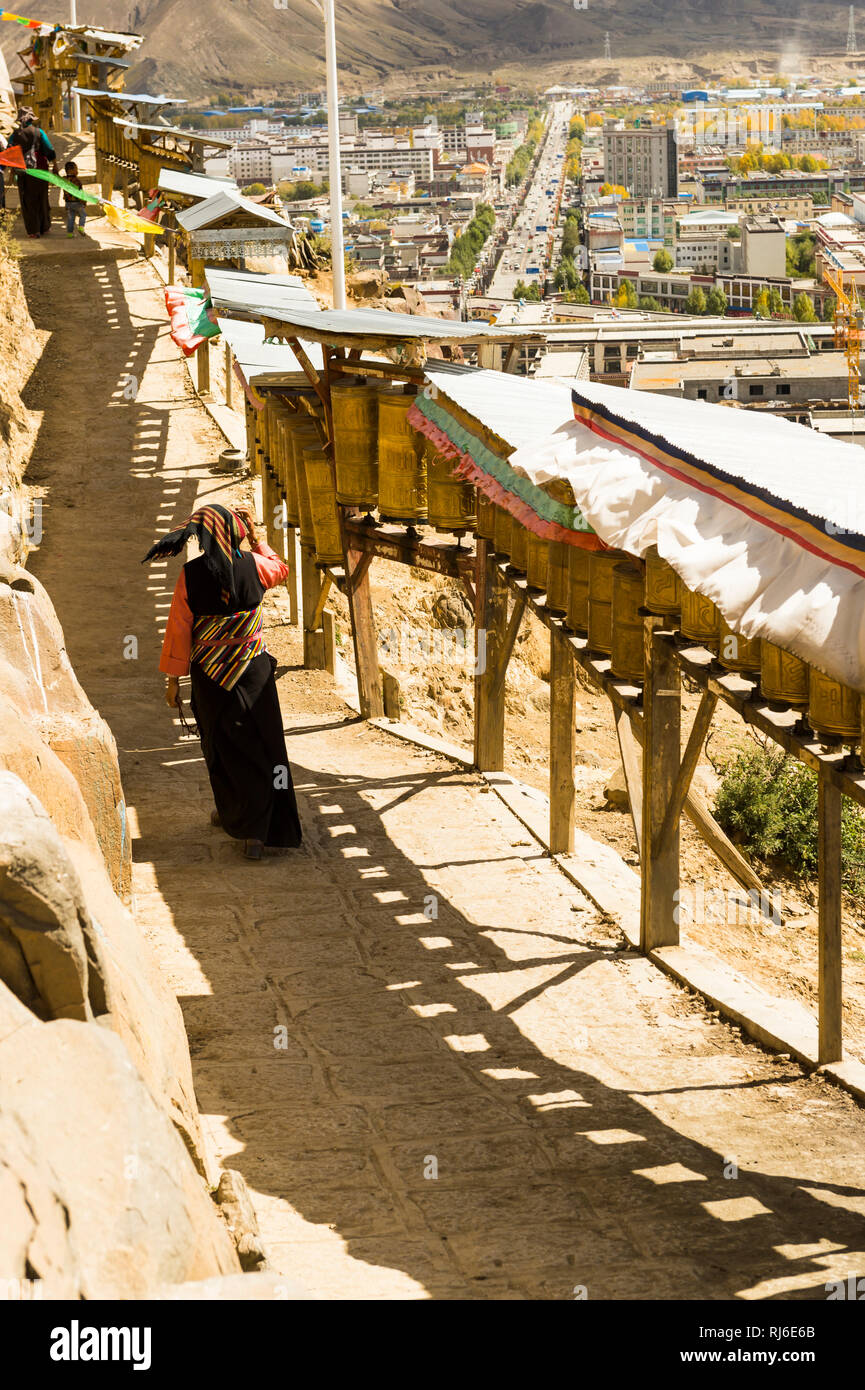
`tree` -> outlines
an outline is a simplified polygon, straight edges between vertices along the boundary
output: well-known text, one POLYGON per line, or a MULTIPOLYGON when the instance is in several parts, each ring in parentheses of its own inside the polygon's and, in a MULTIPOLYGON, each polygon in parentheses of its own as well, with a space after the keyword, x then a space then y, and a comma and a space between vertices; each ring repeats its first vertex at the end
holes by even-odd
POLYGON ((694 315, 700 315, 706 313, 707 304, 706 295, 700 286, 693 286, 685 300, 684 306, 685 312, 694 315))
POLYGON ((650 312, 663 312, 660 302, 654 296, 640 296, 638 303, 638 308, 643 311, 650 312))
POLYGON ((267 191, 266 186, 260 182, 254 182, 242 189, 242 193, 246 196, 257 196, 264 195, 267 191))
POLYGON ((585 286, 580 282, 576 288, 567 292, 564 296, 565 302, 585 304, 590 303, 590 296, 585 286))
POLYGON ((784 311, 784 305, 780 293, 777 289, 773 288, 769 290, 769 309, 771 314, 776 315, 781 315, 784 311))
POLYGON ((537 284, 528 285, 524 281, 519 280, 514 287, 513 295, 516 300, 522 299, 531 302, 538 302, 542 298, 540 288, 537 284))
POLYGON ((706 313, 715 316, 724 316, 727 309, 727 299, 723 290, 719 286, 714 286, 708 290, 706 297, 706 313))
POLYGON ((802 290, 795 298, 793 304, 793 316, 797 321, 809 323, 817 322, 817 316, 812 298, 802 290))
POLYGON ((823 305, 823 322, 832 322, 834 319, 836 305, 836 301, 835 297, 830 295, 825 298, 823 305))
POLYGON ((638 297, 636 293, 636 289, 632 281, 625 279, 621 283, 615 299, 616 306, 622 308, 635 309, 638 304, 638 297))
POLYGON ((652 265, 654 270, 659 273, 667 273, 673 268, 673 260, 667 249, 661 248, 654 254, 652 265))
POLYGON ((753 304, 754 314, 758 317, 770 317, 770 306, 768 289, 762 289, 758 294, 753 304))

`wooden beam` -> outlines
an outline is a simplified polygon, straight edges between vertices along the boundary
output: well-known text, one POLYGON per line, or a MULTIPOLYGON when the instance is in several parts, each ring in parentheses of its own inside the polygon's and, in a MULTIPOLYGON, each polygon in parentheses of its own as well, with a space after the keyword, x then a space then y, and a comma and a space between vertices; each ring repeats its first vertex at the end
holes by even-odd
POLYGON ((672 789, 662 825, 659 830, 655 850, 659 853, 680 820, 686 797, 707 736, 718 698, 712 691, 704 691, 697 710, 684 754, 672 789))
POLYGON ((309 381, 324 405, 326 393, 324 385, 319 374, 312 363, 301 343, 297 338, 292 337, 287 340, 309 381))
POLYGON ((517 343, 514 343, 509 346, 503 369, 505 373, 515 373, 518 364, 521 345, 517 343))
POLYGON ((641 741, 637 736, 632 720, 624 710, 614 708, 614 717, 625 783, 638 851, 641 858, 643 853, 642 824, 642 764, 641 741))
POLYGON ((641 910, 640 947, 646 954, 659 947, 678 944, 679 936, 676 908, 679 885, 679 834, 678 821, 666 844, 656 849, 659 830, 663 822, 680 764, 681 682, 674 650, 659 639, 658 633, 666 621, 662 618, 648 615, 644 620, 645 683, 644 690, 643 794, 642 810, 643 852, 641 859, 641 910))
POLYGON ((354 589, 364 578, 372 562, 375 554, 371 551, 365 551, 361 555, 351 574, 348 583, 349 588, 354 589))
POLYGON ((550 807, 549 848, 552 853, 572 853, 574 846, 575 812, 575 794, 574 769, 576 746, 576 683, 573 653, 561 634, 555 631, 550 633, 550 807))
POLYGON ((355 582, 355 570, 363 558, 362 553, 351 549, 347 553, 347 594, 351 617, 360 710, 362 718, 371 719, 383 717, 384 713, 383 697, 379 667, 375 622, 370 590, 370 579, 368 567, 361 577, 355 582))
POLYGON ((225 359, 224 364, 225 386, 225 404, 229 409, 233 408, 233 379, 232 356, 231 346, 227 340, 225 342, 225 359))
POLYGON ((313 610, 309 616, 307 626, 309 631, 317 631, 321 626, 322 616, 333 581, 333 576, 325 570, 322 579, 320 591, 313 610))
POLYGON ((480 771, 502 771, 504 766, 504 685, 495 686, 497 659, 507 618, 507 587, 499 572, 489 544, 485 539, 478 537, 476 559, 475 651, 476 661, 474 719, 474 764, 480 771))
POLYGON ((509 621, 499 650, 496 657, 496 667, 494 679, 494 687, 496 691, 503 688, 508 665, 526 606, 526 597, 524 592, 516 591, 509 621))
POLYGON ((841 1061, 843 1053, 842 1034, 842 926, 841 901, 841 793, 823 776, 818 776, 818 859, 819 863, 818 958, 819 1039, 818 1044, 818 1061, 822 1064, 841 1061))
POLYGON ((326 669, 326 657, 323 632, 312 626, 312 618, 315 613, 321 590, 321 575, 314 562, 312 548, 301 544, 301 580, 303 627, 304 668, 310 670, 326 669))

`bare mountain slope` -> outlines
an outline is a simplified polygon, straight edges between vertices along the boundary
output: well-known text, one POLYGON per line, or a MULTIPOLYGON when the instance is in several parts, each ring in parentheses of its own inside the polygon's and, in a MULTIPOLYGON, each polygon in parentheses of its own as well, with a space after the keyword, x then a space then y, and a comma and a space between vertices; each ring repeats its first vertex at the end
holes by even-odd
MULTIPOLYGON (((588 9, 576 11, 570 0, 350 0, 337 0, 339 62, 347 90, 416 76, 489 75, 499 70, 578 74, 599 69, 605 31, 610 30, 615 62, 604 74, 612 77, 619 62, 634 76, 642 55, 652 58, 651 71, 664 59, 699 59, 712 71, 718 55, 735 53, 754 62, 779 58, 792 72, 821 54, 843 53, 848 6, 826 0, 589 0, 588 9)), ((267 95, 300 87, 320 86, 324 76, 322 22, 310 0, 145 0, 130 6, 126 0, 80 0, 81 19, 143 33, 147 39, 129 76, 129 86, 168 90, 191 97, 215 95, 220 91, 267 95)), ((20 43, 20 31, 2 36, 6 51, 20 43)), ((865 44, 865 5, 860 23, 865 44)))

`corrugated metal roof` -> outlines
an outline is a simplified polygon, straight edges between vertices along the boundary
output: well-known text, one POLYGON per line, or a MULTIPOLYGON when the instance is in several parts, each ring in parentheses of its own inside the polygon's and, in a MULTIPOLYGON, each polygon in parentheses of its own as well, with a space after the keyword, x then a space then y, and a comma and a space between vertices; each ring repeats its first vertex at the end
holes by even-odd
MULTIPOLYGON (((212 136, 202 131, 195 131, 169 125, 144 123, 131 116, 113 116, 114 123, 124 128, 131 127, 135 133, 141 132, 172 136, 190 140, 203 146, 211 146, 215 148, 229 149, 233 148, 234 141, 212 136)), ((224 184, 226 180, 215 179, 217 185, 224 184)))
POLYGON ((222 186, 236 187, 234 181, 228 178, 222 179, 195 173, 190 173, 164 166, 160 171, 158 186, 162 191, 200 199, 205 199, 222 186))
POLYGON ((359 308, 341 311, 326 310, 315 313, 292 308, 266 311, 263 316, 276 322, 284 323, 298 330, 298 335, 333 345, 365 346, 370 347, 429 340, 450 343, 523 339, 544 339, 543 331, 510 327, 498 327, 484 323, 449 320, 401 313, 379 309, 359 308))
MULTIPOLYGON (((264 315, 282 307, 298 305, 311 312, 320 312, 314 298, 300 277, 291 275, 267 274, 207 267, 205 275, 212 302, 216 309, 258 320, 264 315)), ((263 324, 259 326, 263 335, 263 324)))
POLYGON ((137 33, 108 31, 103 29, 87 25, 78 26, 63 26, 63 32, 83 38, 105 43, 114 43, 132 49, 138 48, 143 43, 143 36, 137 33))
POLYGON ((191 231, 204 229, 225 217, 241 211, 254 216, 258 219, 290 231, 292 225, 273 210, 262 206, 246 198, 235 188, 222 186, 208 198, 177 215, 177 221, 186 231, 191 231))
MULTIPOLYGON (((262 323, 217 317, 217 321, 221 332, 229 345, 247 382, 254 382, 259 378, 270 376, 281 377, 295 375, 307 385, 303 369, 291 349, 283 344, 267 343, 264 338, 264 329, 262 323)), ((316 370, 323 370, 323 360, 321 348, 313 344, 304 344, 305 349, 316 370)))

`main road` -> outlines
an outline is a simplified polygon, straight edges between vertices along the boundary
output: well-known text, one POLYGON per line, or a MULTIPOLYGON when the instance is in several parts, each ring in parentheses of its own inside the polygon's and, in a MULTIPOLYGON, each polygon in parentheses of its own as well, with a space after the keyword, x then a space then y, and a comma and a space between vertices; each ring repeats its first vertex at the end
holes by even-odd
POLYGON ((522 208, 511 230, 486 297, 512 298, 515 286, 520 279, 527 283, 537 282, 542 288, 549 260, 564 174, 569 123, 574 111, 573 103, 559 101, 552 104, 546 135, 541 154, 522 208))

